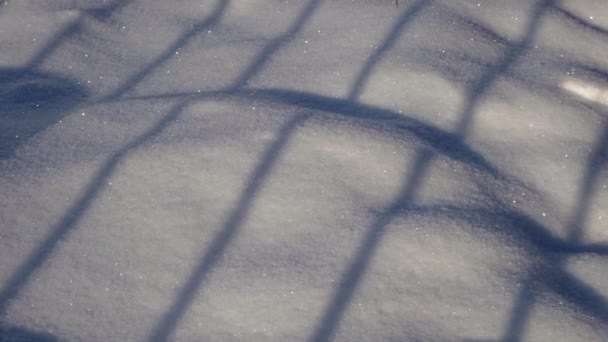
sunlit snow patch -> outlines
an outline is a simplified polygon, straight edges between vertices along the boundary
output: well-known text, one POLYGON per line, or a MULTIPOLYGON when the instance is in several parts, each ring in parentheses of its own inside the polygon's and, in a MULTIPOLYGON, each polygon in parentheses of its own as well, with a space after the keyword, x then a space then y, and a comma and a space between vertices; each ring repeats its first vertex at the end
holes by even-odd
POLYGON ((566 80, 561 83, 560 86, 563 89, 573 94, 581 97, 589 101, 601 104, 601 105, 608 106, 608 89, 600 87, 591 83, 586 82, 577 80, 566 80))

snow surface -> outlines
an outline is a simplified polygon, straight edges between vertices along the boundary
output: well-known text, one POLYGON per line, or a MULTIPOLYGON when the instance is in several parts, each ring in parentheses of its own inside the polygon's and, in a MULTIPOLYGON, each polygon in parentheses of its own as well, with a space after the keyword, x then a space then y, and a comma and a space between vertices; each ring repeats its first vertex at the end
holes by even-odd
POLYGON ((605 0, 471 1, 391 0, 178 0, 9 0, 0 5, 0 341, 298 341, 607 341, 608 337, 608 9, 605 0))

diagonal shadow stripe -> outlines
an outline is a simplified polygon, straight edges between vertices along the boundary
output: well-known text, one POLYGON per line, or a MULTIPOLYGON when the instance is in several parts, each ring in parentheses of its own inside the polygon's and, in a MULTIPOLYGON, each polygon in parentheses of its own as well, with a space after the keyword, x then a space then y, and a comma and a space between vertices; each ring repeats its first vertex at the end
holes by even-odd
POLYGON ((375 67, 382 59, 390 49, 392 49, 407 28, 424 8, 429 6, 434 0, 417 0, 404 11, 392 28, 382 43, 367 60, 360 72, 359 72, 347 97, 352 100, 358 99, 360 96, 375 67))
POLYGON ((285 32, 274 38, 269 42, 253 60, 249 65, 233 83, 232 85, 227 87, 226 91, 233 91, 247 86, 247 83, 251 81, 263 68, 265 64, 269 61, 271 56, 277 52, 282 47, 289 42, 303 29, 305 25, 312 17, 317 10, 319 6, 323 4, 324 0, 311 0, 306 5, 302 12, 285 32))
POLYGON ((65 42, 68 38, 77 33, 82 29, 83 16, 78 16, 75 20, 70 23, 66 25, 47 42, 44 47, 40 49, 40 51, 31 58, 29 62, 25 65, 24 70, 32 70, 38 68, 42 62, 46 59, 65 42))
POLYGON ((16 297, 19 291, 23 287, 34 272, 40 268, 51 255, 57 246, 58 242, 66 238, 71 231, 75 229, 86 212, 92 205, 94 201, 103 191, 112 175, 120 164, 128 155, 151 139, 157 136, 172 122, 177 118, 183 108, 181 104, 176 106, 144 133, 124 146, 113 154, 96 173, 69 210, 65 214, 56 225, 51 228, 49 233, 27 258, 25 262, 21 264, 2 288, 0 292, 0 317, 4 314, 10 301, 16 297))
POLYGON ((67 24, 52 37, 47 42, 35 55, 33 55, 23 68, 25 70, 32 70, 38 67, 64 43, 71 37, 79 33, 82 29, 86 15, 93 15, 97 16, 103 14, 99 19, 108 19, 116 12, 124 7, 133 0, 117 0, 105 6, 95 9, 83 11, 71 22, 67 24))
POLYGON ((580 27, 590 30, 595 33, 600 35, 604 38, 608 38, 608 29, 590 22, 580 17, 568 10, 560 6, 555 6, 554 11, 559 15, 565 18, 574 23, 580 27))
POLYGON ((282 153, 286 148, 292 135, 299 126, 310 117, 309 113, 295 115, 289 119, 285 125, 279 130, 276 140, 267 148, 255 169, 247 182, 247 186, 239 196, 239 200, 236 206, 231 212, 219 233, 215 237, 184 285, 171 306, 154 329, 149 340, 154 341, 166 341, 175 329, 179 321, 190 306, 199 290, 230 244, 238 234, 258 193, 259 193, 272 170, 278 162, 282 153))
POLYGON ((218 0, 216 6, 211 14, 205 19, 193 26, 191 29, 184 33, 160 55, 153 61, 127 79, 126 81, 110 94, 99 100, 98 102, 104 102, 113 100, 118 98, 132 89, 147 77, 156 69, 175 56, 175 51, 186 45, 193 38, 202 34, 211 27, 217 24, 224 15, 231 0, 218 0))

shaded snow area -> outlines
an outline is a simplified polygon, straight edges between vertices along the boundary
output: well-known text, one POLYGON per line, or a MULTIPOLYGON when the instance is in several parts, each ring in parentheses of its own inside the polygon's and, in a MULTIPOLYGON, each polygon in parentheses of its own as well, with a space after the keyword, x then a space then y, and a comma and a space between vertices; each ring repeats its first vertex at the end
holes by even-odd
POLYGON ((435 0, 345 0, 115 0, 9 0, 0 3, 0 341, 608 341, 608 6, 605 0, 435 0))

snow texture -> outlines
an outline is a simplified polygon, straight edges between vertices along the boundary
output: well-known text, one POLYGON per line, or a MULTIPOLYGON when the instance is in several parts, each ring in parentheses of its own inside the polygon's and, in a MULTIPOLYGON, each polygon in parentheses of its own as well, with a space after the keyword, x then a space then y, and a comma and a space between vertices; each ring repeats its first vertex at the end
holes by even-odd
POLYGON ((408 0, 340 0, 12 0, 0 2, 0 341, 607 341, 608 337, 608 9, 605 0, 408 0))

